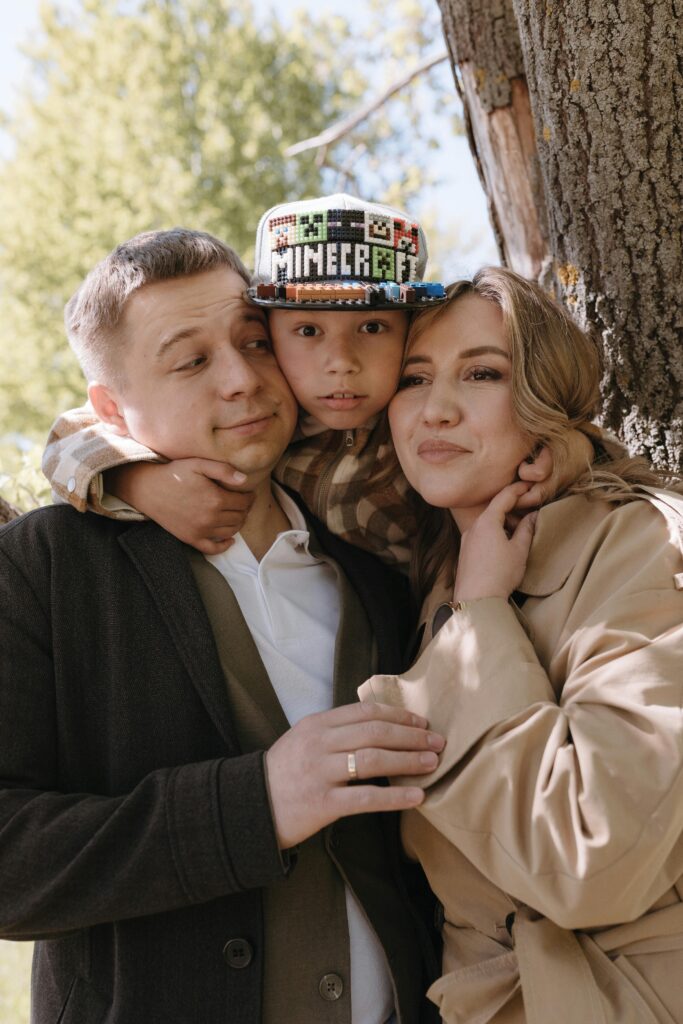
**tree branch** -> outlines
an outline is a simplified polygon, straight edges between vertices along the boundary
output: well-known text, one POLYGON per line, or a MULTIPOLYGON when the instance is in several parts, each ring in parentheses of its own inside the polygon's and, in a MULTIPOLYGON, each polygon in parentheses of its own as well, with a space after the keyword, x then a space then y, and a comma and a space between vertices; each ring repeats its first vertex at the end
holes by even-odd
POLYGON ((400 79, 392 83, 389 87, 378 99, 372 100, 355 112, 333 125, 317 136, 299 142, 287 148, 284 153, 285 157, 289 158, 309 150, 330 145, 345 136, 377 110, 381 108, 389 99, 404 88, 415 79, 448 58, 446 49, 426 58, 418 65, 400 79))

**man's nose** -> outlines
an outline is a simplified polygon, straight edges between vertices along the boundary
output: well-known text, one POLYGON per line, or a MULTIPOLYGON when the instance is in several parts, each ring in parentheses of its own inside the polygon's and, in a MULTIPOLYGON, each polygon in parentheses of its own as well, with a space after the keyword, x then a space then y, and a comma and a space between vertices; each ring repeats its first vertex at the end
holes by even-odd
POLYGON ((262 381, 260 375, 252 364, 240 351, 231 347, 221 354, 217 361, 217 385, 221 397, 228 400, 245 395, 254 395, 262 386, 262 381))

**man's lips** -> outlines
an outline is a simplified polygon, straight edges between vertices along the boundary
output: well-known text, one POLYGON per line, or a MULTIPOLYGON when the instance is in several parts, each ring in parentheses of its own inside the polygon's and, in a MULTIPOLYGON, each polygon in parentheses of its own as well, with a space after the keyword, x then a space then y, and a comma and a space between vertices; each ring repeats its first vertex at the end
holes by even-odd
POLYGON ((235 423, 217 429, 229 431, 241 436, 248 436, 259 433, 268 428, 275 415, 274 411, 249 417, 235 423))
POLYGON ((464 454, 468 454, 469 450, 451 442, 441 439, 427 439, 419 444, 417 451, 418 456, 424 461, 437 464, 449 461, 464 454))

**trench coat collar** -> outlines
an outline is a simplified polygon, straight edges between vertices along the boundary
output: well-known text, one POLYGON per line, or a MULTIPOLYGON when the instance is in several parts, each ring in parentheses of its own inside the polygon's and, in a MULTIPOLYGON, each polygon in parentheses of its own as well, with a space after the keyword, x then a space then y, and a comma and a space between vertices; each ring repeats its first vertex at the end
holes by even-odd
POLYGON ((612 504, 603 500, 588 501, 583 495, 574 494, 550 503, 539 510, 526 570, 518 591, 528 596, 543 597, 554 593, 564 585, 576 563, 589 537, 613 508, 612 504))

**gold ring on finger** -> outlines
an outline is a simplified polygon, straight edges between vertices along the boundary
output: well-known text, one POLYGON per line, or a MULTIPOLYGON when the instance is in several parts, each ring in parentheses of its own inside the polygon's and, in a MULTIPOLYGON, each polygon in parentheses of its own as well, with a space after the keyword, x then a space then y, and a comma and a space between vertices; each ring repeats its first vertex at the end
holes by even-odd
POLYGON ((349 781, 354 781, 358 780, 358 776, 356 760, 356 755, 353 751, 347 754, 347 772, 349 781))

